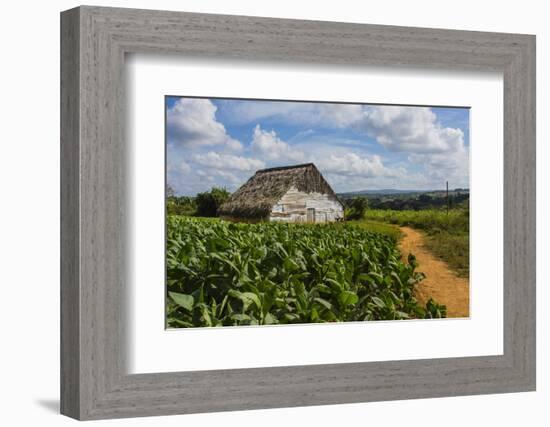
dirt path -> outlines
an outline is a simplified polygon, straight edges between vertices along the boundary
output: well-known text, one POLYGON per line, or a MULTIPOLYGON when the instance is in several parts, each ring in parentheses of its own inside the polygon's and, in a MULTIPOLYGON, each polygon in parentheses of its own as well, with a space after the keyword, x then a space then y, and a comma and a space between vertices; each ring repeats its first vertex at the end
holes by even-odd
POLYGON ((422 234, 418 231, 408 227, 399 227, 404 235, 400 243, 400 247, 405 260, 410 252, 415 255, 419 265, 417 271, 425 273, 426 277, 418 286, 416 295, 420 303, 425 304, 431 296, 436 302, 447 306, 447 317, 469 317, 469 283, 468 279, 458 277, 454 272, 450 270, 447 264, 430 253, 423 245, 424 238, 422 234))

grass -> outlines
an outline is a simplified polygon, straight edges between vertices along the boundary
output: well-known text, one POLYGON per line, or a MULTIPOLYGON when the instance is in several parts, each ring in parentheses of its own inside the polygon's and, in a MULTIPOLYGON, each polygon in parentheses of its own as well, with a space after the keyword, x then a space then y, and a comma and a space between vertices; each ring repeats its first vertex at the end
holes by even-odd
POLYGON ((365 222, 368 223, 373 221, 402 226, 407 226, 422 230, 426 235, 425 245, 428 250, 443 260, 461 277, 469 277, 469 211, 465 209, 452 209, 448 213, 444 210, 429 209, 416 211, 410 210, 399 211, 395 210, 368 210, 365 216, 365 222))
POLYGON ((401 238, 403 234, 397 226, 395 225, 373 220, 353 220, 346 223, 356 226, 364 230, 384 235, 390 237, 394 242, 398 242, 401 238))
POLYGON ((434 234, 428 234, 425 240, 425 245, 428 250, 442 259, 456 272, 458 276, 468 278, 469 276, 469 233, 454 234, 442 231, 434 234))
POLYGON ((373 210, 366 210, 365 219, 377 221, 404 226, 408 226, 419 229, 424 230, 429 234, 443 231, 451 233, 461 233, 469 231, 469 211, 466 209, 451 209, 447 214, 445 210, 432 209, 422 210, 373 210))

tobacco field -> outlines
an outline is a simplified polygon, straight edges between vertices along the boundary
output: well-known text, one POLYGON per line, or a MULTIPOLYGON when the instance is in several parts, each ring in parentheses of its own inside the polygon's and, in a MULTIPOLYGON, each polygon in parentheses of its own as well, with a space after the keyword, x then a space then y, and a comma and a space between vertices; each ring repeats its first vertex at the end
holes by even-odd
POLYGON ((431 300, 423 307, 414 298, 414 288, 425 276, 415 271, 416 263, 413 254, 403 263, 395 238, 366 230, 351 224, 338 223, 328 224, 234 223, 216 219, 195 218, 173 215, 167 217, 166 264, 167 294, 167 327, 174 328, 356 321, 444 317, 446 308, 431 300))

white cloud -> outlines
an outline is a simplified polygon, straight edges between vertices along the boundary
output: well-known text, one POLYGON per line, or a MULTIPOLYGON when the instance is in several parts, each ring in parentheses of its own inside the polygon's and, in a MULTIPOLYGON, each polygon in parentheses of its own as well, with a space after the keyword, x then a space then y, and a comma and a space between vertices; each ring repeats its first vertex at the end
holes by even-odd
POLYGON ((461 129, 442 126, 434 112, 429 107, 370 106, 366 108, 364 117, 357 127, 363 130, 390 151, 408 153, 408 159, 411 163, 422 165, 425 174, 435 186, 440 188, 447 179, 455 186, 469 186, 469 151, 464 141, 464 135, 461 129))
POLYGON ((191 170, 191 168, 189 164, 185 161, 181 161, 179 164, 179 171, 185 174, 190 172, 191 170))
MULTIPOLYGON (((429 107, 375 106, 348 104, 273 102, 241 102, 234 105, 226 111, 235 120, 246 123, 263 119, 268 119, 317 127, 337 129, 351 128, 360 133, 368 135, 390 152, 407 154, 411 163, 422 165, 426 175, 432 176, 438 186, 443 176, 460 183, 459 185, 467 185, 468 173, 468 149, 464 141, 462 129, 442 126, 433 110, 429 107)), ((299 148, 281 140, 275 131, 266 131, 256 124, 251 147, 261 157, 270 161, 289 162, 308 161, 310 150, 303 146, 299 148)), ((373 158, 368 158, 364 161, 348 158, 347 170, 382 171, 373 158)), ((317 144, 311 130, 304 134, 297 135, 294 141, 308 136, 313 144, 317 144)), ((341 158, 338 158, 340 164, 345 165, 341 158)), ((357 144, 364 145, 364 141, 357 144)))
POLYGON ((453 153, 417 154, 411 154, 408 160, 412 163, 422 163, 425 175, 429 178, 431 182, 437 183, 440 189, 447 180, 451 187, 469 187, 469 159, 468 150, 464 149, 453 153))
POLYGON ((167 130, 169 140, 179 144, 195 147, 200 146, 210 146, 219 145, 231 150, 237 151, 243 148, 240 142, 230 137, 227 133, 224 125, 216 120, 216 107, 209 99, 196 99, 180 98, 167 112, 167 130))
POLYGON ((460 151, 464 145, 464 133, 459 129, 444 127, 440 124, 435 113, 427 107, 375 106, 377 107, 366 107, 362 120, 356 123, 357 127, 376 139, 379 143, 391 151, 402 151, 414 153, 439 153, 460 151))
POLYGON ((268 131, 262 129, 258 123, 253 132, 253 136, 251 144, 251 149, 265 158, 271 160, 279 160, 302 161, 304 156, 302 152, 293 148, 287 143, 283 141, 279 138, 274 130, 268 131))
POLYGON ((225 171, 221 170, 218 170, 214 172, 218 177, 222 178, 230 187, 233 187, 238 186, 243 183, 242 178, 230 172, 225 171))
MULTIPOLYGON (((275 119, 291 123, 299 123, 303 125, 313 125, 329 128, 342 128, 351 127, 372 137, 379 143, 389 150, 398 152, 403 151, 417 153, 440 153, 460 150, 464 143, 463 131, 457 128, 443 127, 439 122, 436 114, 428 107, 384 106, 372 106, 356 104, 345 104, 285 102, 257 102, 240 102, 228 109, 230 118, 245 123, 253 122, 262 119, 275 119)), ((274 132, 261 131, 266 135, 274 132)))
POLYGON ((410 189, 418 190, 427 189, 433 189, 430 182, 426 176, 407 172, 405 176, 399 177, 384 176, 374 177, 351 176, 328 173, 323 173, 324 176, 336 192, 345 192, 367 190, 388 189, 388 188, 409 190, 410 189))
POLYGON ((211 151, 205 154, 197 154, 193 156, 193 160, 200 165, 209 168, 215 168, 220 170, 227 169, 242 171, 255 171, 259 169, 265 168, 265 163, 262 161, 254 158, 250 158, 228 154, 222 154, 211 151))
POLYGON ((341 128, 360 120, 362 113, 362 106, 358 104, 338 104, 303 102, 270 102, 262 101, 250 102, 246 102, 228 103, 224 105, 224 112, 229 121, 236 123, 246 123, 255 122, 265 119, 273 119, 280 120, 290 123, 297 123, 305 125, 312 125, 324 127, 336 127, 341 128))
POLYGON ((469 176, 469 148, 465 144, 463 131, 458 128, 446 127, 440 122, 435 110, 424 107, 378 106, 343 104, 272 102, 224 102, 214 105, 208 100, 182 99, 168 112, 169 134, 179 145, 174 144, 174 150, 183 154, 172 160, 174 171, 169 173, 185 192, 208 188, 212 185, 227 186, 235 189, 249 178, 252 172, 267 167, 309 162, 314 162, 337 191, 346 191, 379 188, 394 188, 423 189, 442 188, 447 180, 451 187, 467 187, 469 176), (216 116, 225 123, 254 123, 251 142, 245 147, 228 135, 224 126, 217 120, 216 116), (304 125, 298 133, 288 140, 281 139, 277 123, 304 125), (230 149, 242 149, 238 155, 229 153, 230 149))
POLYGON ((342 175, 367 177, 394 176, 398 175, 400 171, 387 168, 383 163, 381 157, 377 155, 373 155, 368 157, 362 157, 354 153, 348 153, 341 155, 331 155, 327 157, 321 158, 316 161, 316 165, 323 171, 330 173, 342 175))

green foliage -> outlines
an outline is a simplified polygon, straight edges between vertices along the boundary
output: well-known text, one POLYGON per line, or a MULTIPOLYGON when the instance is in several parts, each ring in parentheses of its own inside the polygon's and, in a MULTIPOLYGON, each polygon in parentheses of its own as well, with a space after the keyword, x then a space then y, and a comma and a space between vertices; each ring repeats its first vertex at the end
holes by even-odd
POLYGON ((195 201, 197 208, 197 215, 203 217, 213 217, 217 216, 217 212, 219 207, 230 197, 230 193, 224 188, 213 187, 210 191, 197 194, 195 201))
POLYGON ((445 318, 447 310, 445 305, 443 305, 436 303, 431 297, 426 304, 426 311, 425 318, 445 318))
MULTIPOLYGON (((447 203, 451 209, 459 208, 463 208, 469 205, 469 191, 462 189, 450 190, 448 200, 445 191, 437 191, 421 193, 410 193, 388 194, 384 195, 374 194, 367 195, 369 202, 370 209, 408 210, 441 209, 446 209, 447 203)), ((351 197, 348 195, 345 197, 351 197)))
POLYGON ((469 210, 465 209, 455 209, 451 210, 447 213, 444 209, 430 209, 417 211, 415 210, 376 210, 370 209, 365 213, 365 218, 372 220, 386 222, 403 226, 408 226, 419 229, 425 230, 429 233, 442 231, 453 232, 468 232, 469 228, 469 210))
POLYGON ((166 209, 167 215, 189 215, 187 216, 195 215, 196 211, 196 207, 195 203, 194 198, 186 196, 176 196, 175 190, 169 185, 167 185, 166 190, 166 209))
POLYGON ((461 277, 469 277, 469 233, 455 233, 443 231, 439 231, 435 233, 428 233, 425 240, 425 246, 428 250, 447 262, 450 267, 461 277))
POLYGON ((345 200, 346 209, 345 214, 346 219, 351 220, 363 219, 369 203, 367 198, 362 196, 358 196, 353 198, 345 200))
POLYGON ((425 276, 415 271, 414 264, 402 263, 395 239, 348 224, 323 224, 307 225, 272 223, 244 224, 212 219, 168 216, 167 255, 167 325, 172 328, 206 326, 251 325, 420 318, 431 317, 428 307, 421 307, 413 295, 414 288, 425 276))
POLYGON ((179 197, 171 195, 167 197, 166 202, 166 209, 168 215, 183 215, 192 216, 196 214, 196 210, 197 208, 194 199, 191 197, 183 196, 179 197))
POLYGON ((402 233, 399 228, 395 225, 377 221, 367 220, 352 220, 347 223, 361 228, 367 231, 369 231, 387 236, 395 242, 399 241, 402 235, 402 233))
POLYGON ((398 211, 394 210, 368 210, 365 216, 368 220, 381 221, 402 226, 408 226, 423 230, 426 234, 425 245, 428 250, 448 263, 451 268, 461 277, 468 277, 469 273, 469 207, 458 209, 451 209, 448 213, 444 210, 435 209, 415 211, 409 210, 398 211))

